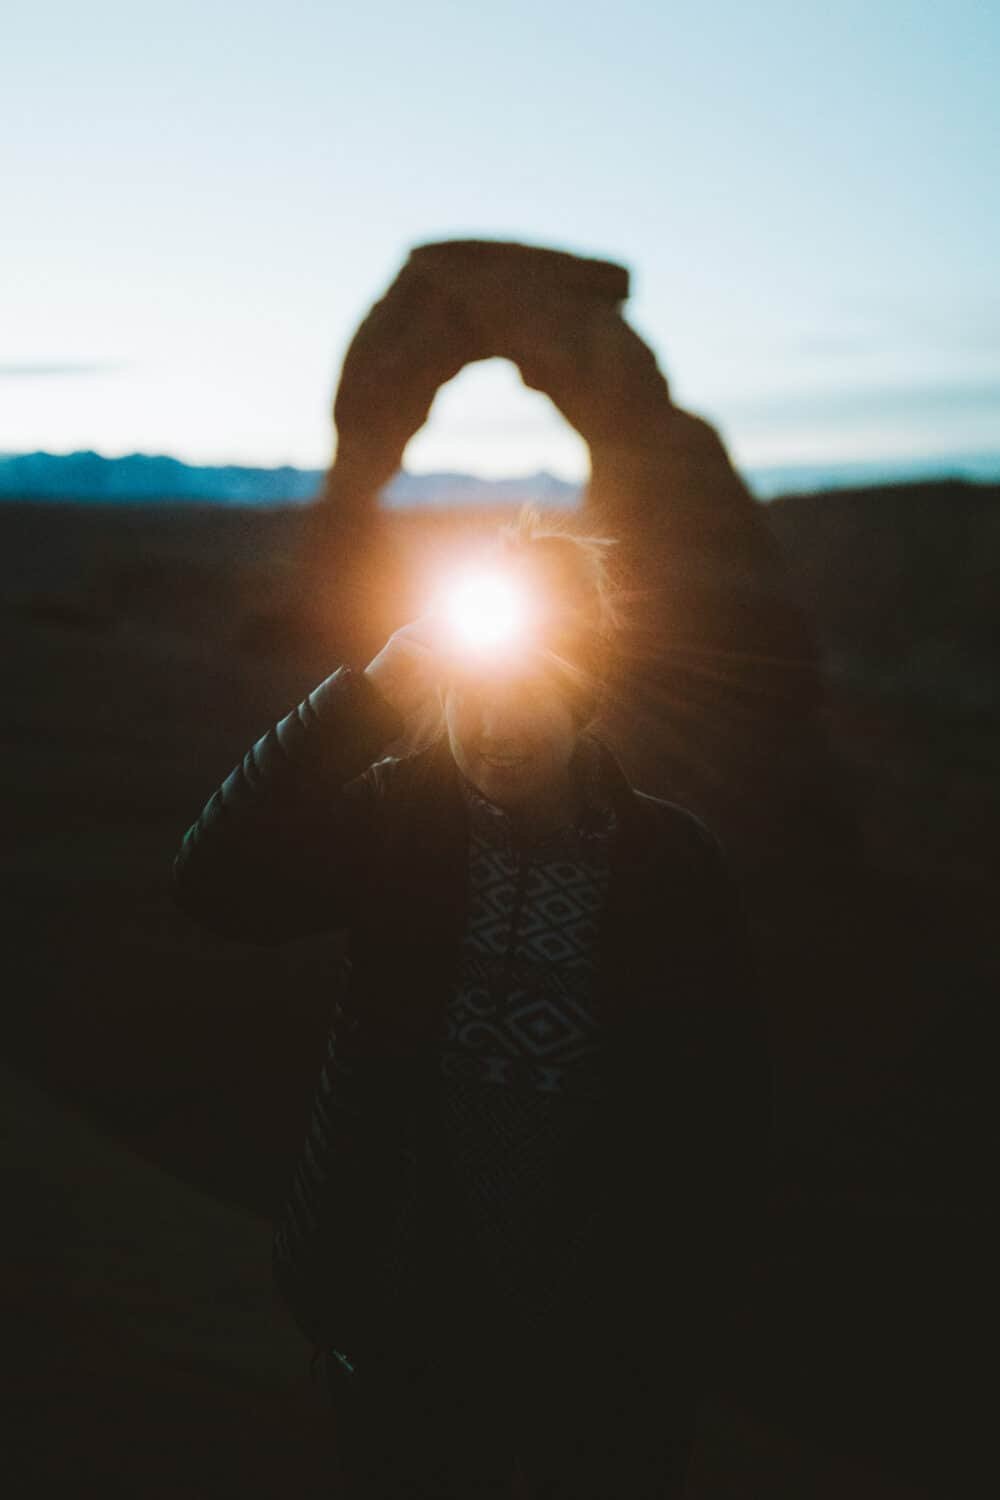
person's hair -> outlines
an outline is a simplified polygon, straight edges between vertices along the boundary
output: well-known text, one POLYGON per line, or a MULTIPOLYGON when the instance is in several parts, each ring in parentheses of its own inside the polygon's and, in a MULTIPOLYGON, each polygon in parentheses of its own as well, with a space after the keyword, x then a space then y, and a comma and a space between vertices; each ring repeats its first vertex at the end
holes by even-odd
POLYGON ((543 516, 536 506, 524 505, 514 521, 501 527, 493 552, 506 565, 525 570, 527 577, 538 586, 541 596, 552 602, 543 636, 543 651, 580 727, 590 722, 598 710, 602 691, 608 679, 615 638, 621 625, 606 557, 616 540, 574 530, 567 523, 543 516))

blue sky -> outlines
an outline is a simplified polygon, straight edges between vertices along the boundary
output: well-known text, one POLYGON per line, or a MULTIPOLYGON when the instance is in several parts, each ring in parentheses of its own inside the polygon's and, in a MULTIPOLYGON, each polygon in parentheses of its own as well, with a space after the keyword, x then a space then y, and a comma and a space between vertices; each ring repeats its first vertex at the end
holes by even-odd
MULTIPOLYGON (((254 3, 37 0, 1 26, 0 65, 4 227, 0 239, 0 451, 166 452, 196 462, 323 465, 332 451, 329 409, 339 364, 354 327, 416 243, 455 236, 511 237, 622 260, 634 274, 629 317, 656 349, 679 401, 715 420, 740 464, 820 463, 1000 450, 1000 89, 1000 9, 972 1, 841 0, 835 8, 787 0, 699 5, 512 0, 489 9, 463 3, 254 3)), ((585 472, 586 452, 541 396, 526 393, 509 365, 475 365, 442 393, 407 465, 504 474, 548 467, 571 478, 585 472)))

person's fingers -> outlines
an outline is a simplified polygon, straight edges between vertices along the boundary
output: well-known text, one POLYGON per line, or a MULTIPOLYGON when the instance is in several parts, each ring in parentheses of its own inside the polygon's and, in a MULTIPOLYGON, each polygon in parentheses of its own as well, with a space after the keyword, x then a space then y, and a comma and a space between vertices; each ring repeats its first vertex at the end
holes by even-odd
POLYGON ((440 613, 429 612, 408 623, 395 632, 397 638, 401 641, 438 656, 446 654, 449 642, 449 634, 447 622, 440 613))

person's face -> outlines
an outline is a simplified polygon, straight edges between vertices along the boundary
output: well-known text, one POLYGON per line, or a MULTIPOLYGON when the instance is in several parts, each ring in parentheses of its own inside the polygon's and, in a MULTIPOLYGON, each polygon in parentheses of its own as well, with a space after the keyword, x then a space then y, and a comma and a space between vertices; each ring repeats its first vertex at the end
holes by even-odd
POLYGON ((542 675, 485 674, 479 678, 454 677, 443 693, 445 720, 452 754, 461 772, 486 798, 503 808, 513 810, 543 803, 561 792, 566 787, 569 763, 577 742, 578 728, 565 700, 542 675))

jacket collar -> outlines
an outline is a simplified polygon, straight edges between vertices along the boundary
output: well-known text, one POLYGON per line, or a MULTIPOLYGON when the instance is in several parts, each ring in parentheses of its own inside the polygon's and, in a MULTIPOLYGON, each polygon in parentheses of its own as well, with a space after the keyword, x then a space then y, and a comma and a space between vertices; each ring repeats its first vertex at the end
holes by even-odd
MULTIPOLYGON (((574 823, 554 829, 527 842, 531 851, 542 857, 571 857, 579 846, 578 839, 588 842, 607 839, 617 829, 617 817, 606 787, 600 750, 596 742, 588 737, 580 737, 570 764, 570 773, 579 794, 579 811, 574 823)), ((488 799, 463 773, 459 772, 458 781, 472 831, 481 835, 490 843, 498 843, 515 849, 522 844, 513 819, 504 809, 488 799)))
MULTIPOLYGON (((656 855, 656 826, 651 802, 632 786, 618 757, 609 745, 597 735, 587 731, 582 735, 579 750, 581 772, 586 778, 588 808, 595 812, 599 810, 614 823, 614 835, 611 841, 612 868, 638 875, 656 855)), ((422 773, 441 799, 438 811, 464 831, 468 822, 468 810, 463 786, 467 786, 453 758, 447 735, 443 734, 418 756, 422 773)))

